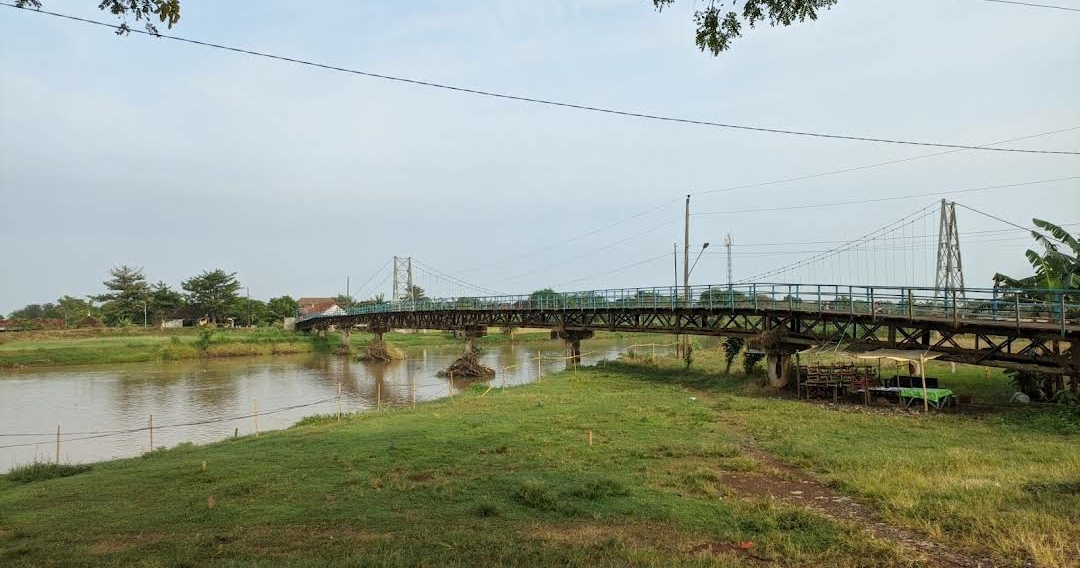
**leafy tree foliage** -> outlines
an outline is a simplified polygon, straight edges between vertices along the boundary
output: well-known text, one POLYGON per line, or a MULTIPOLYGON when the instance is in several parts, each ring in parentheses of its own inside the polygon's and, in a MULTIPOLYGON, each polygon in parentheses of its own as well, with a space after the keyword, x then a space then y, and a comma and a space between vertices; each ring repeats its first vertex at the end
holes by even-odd
POLYGON ((239 297, 235 303, 230 316, 236 318, 236 325, 244 325, 259 326, 271 323, 273 317, 266 303, 256 299, 239 297))
POLYGON ((551 288, 545 288, 543 289, 537 290, 531 293, 529 299, 531 305, 553 305, 554 301, 560 295, 551 288))
POLYGON ((412 285, 407 291, 408 292, 406 297, 411 300, 424 300, 429 299, 422 287, 416 285, 412 285))
POLYGON ((148 302, 149 292, 149 287, 141 269, 123 265, 109 270, 110 278, 103 282, 108 292, 91 298, 96 301, 102 302, 101 311, 108 323, 114 325, 122 321, 130 322, 142 321, 144 310, 144 302, 148 302))
POLYGON ((100 317, 100 311, 89 301, 67 295, 65 295, 57 300, 56 308, 60 315, 64 320, 66 326, 72 326, 76 325, 84 318, 88 316, 97 318, 100 317))
POLYGON ((151 320, 155 322, 161 322, 176 317, 185 308, 185 301, 182 294, 168 286, 166 283, 159 281, 150 288, 149 297, 149 309, 151 316, 151 320))
MULTIPOLYGON (((772 26, 780 25, 788 26, 796 22, 803 22, 807 20, 816 20, 820 10, 828 9, 839 0, 735 0, 731 2, 733 8, 737 8, 741 3, 741 11, 724 8, 722 0, 708 0, 699 8, 695 9, 694 20, 696 27, 695 42, 702 52, 707 50, 715 56, 729 49, 732 41, 742 35, 744 26, 754 28, 758 23, 767 22, 772 26)), ((676 0, 651 0, 658 12, 675 3, 676 0)))
MULTIPOLYGON (((118 36, 130 33, 130 28, 127 21, 128 16, 137 21, 145 21, 145 30, 154 35, 160 35, 157 26, 151 21, 155 18, 161 23, 166 24, 169 29, 178 22, 180 17, 180 0, 101 0, 98 4, 99 9, 109 12, 121 19, 121 23, 117 32, 118 36)), ((42 0, 15 0, 15 6, 22 8, 40 9, 42 5, 42 0)))
POLYGON ((272 319, 276 321, 284 320, 287 317, 294 317, 299 307, 298 302, 290 296, 286 295, 281 297, 271 298, 267 303, 267 312, 272 319))
POLYGON ((340 294, 335 297, 335 302, 339 307, 344 308, 348 308, 356 306, 358 302, 356 300, 353 296, 344 294, 340 294))
POLYGON ((181 286, 187 293, 186 301, 199 313, 204 314, 214 323, 234 309, 239 297, 238 292, 242 285, 237 281, 235 273, 227 273, 220 269, 216 269, 212 271, 205 271, 199 275, 184 281, 181 286))
POLYGON ((1080 242, 1060 226, 1040 219, 1033 219, 1033 225, 1048 232, 1048 235, 1037 231, 1032 231, 1032 236, 1043 249, 1041 253, 1030 249, 1026 251, 1025 255, 1035 271, 1034 275, 1026 278, 1016 279, 1000 273, 994 275, 995 283, 1015 288, 1080 289, 1080 242))
POLYGON ((744 339, 738 337, 728 336, 723 339, 723 347, 725 363, 725 374, 729 374, 732 365, 739 352, 741 351, 744 345, 744 339))

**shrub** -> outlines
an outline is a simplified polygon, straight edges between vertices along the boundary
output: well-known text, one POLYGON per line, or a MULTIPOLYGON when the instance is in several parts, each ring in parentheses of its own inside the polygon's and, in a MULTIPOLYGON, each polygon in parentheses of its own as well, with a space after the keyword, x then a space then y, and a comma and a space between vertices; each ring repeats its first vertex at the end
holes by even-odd
POLYGON ((90 470, 92 466, 83 464, 59 464, 34 460, 36 461, 26 465, 13 467, 6 476, 11 482, 26 483, 40 481, 76 475, 90 470))
POLYGON ((556 492, 550 488, 542 480, 527 480, 521 484, 518 490, 518 498, 527 506, 542 510, 554 510, 558 508, 558 496, 556 492))

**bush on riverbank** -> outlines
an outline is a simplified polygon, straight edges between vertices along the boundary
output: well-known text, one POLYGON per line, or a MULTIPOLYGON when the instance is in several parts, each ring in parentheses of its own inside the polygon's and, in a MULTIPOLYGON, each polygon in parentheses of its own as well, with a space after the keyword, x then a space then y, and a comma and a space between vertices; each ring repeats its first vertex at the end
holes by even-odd
POLYGON ((86 464, 60 464, 36 460, 28 465, 13 467, 6 476, 8 480, 18 483, 27 483, 77 475, 91 470, 91 466, 86 464))

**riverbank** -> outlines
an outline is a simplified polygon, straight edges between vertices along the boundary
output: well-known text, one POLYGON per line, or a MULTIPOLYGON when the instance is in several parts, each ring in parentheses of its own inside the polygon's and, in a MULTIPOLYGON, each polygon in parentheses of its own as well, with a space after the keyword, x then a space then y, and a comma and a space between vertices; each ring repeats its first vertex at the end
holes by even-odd
MULTIPOLYGON (((272 328, 236 329, 215 329, 206 337, 195 329, 168 330, 126 328, 15 332, 0 333, 0 369, 51 366, 164 361, 198 358, 296 354, 332 350, 342 342, 340 336, 333 333, 320 337, 305 333, 284 331, 272 328)), ((384 339, 401 348, 451 344, 456 341, 450 334, 438 332, 388 333, 384 339)), ((550 333, 530 330, 515 334, 514 341, 525 342, 547 340, 550 333)), ((499 333, 493 333, 480 339, 480 345, 510 343, 510 336, 499 333)), ((362 348, 374 337, 370 334, 353 333, 349 340, 354 350, 362 348)))
POLYGON ((1080 536, 1074 513, 1080 509, 1080 429, 1056 413, 1023 411, 975 417, 935 413, 931 415, 775 399, 759 394, 744 378, 720 377, 721 356, 703 349, 689 373, 673 358, 647 364, 611 363, 545 377, 540 383, 501 390, 478 385, 453 398, 389 411, 307 419, 293 429, 204 446, 183 446, 138 458, 101 463, 71 477, 26 483, 0 477, 0 564, 11 566, 137 566, 218 564, 232 566, 504 566, 672 566, 912 566, 992 565, 1076 566, 1080 536))

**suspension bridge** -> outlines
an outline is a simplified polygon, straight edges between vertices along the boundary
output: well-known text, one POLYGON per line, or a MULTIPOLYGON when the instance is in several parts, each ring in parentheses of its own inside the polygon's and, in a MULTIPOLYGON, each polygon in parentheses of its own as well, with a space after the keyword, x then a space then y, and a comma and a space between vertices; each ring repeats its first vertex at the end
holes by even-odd
MULTIPOLYGON (((392 329, 454 330, 470 338, 484 334, 488 328, 548 328, 566 341, 568 356, 580 355, 580 345, 597 331, 743 337, 767 355, 770 378, 784 384, 791 354, 816 346, 842 346, 847 350, 870 351, 882 349, 916 350, 937 356, 938 360, 1063 375, 1080 382, 1080 301, 1075 290, 1037 288, 969 287, 964 284, 955 203, 942 201, 939 207, 929 206, 863 236, 820 251, 810 251, 803 259, 741 280, 729 276, 728 283, 690 286, 688 269, 682 286, 625 288, 508 295, 474 285, 416 261, 417 271, 478 293, 433 300, 409 295, 415 292, 413 259, 395 257, 393 261, 393 295, 391 299, 297 318, 298 330, 365 329, 380 334, 392 329), (849 284, 869 267, 895 284, 849 284), (807 278, 833 275, 821 284, 807 278), (932 256, 932 269, 917 266, 932 256)), ((730 267, 731 239, 725 241, 730 267)))

